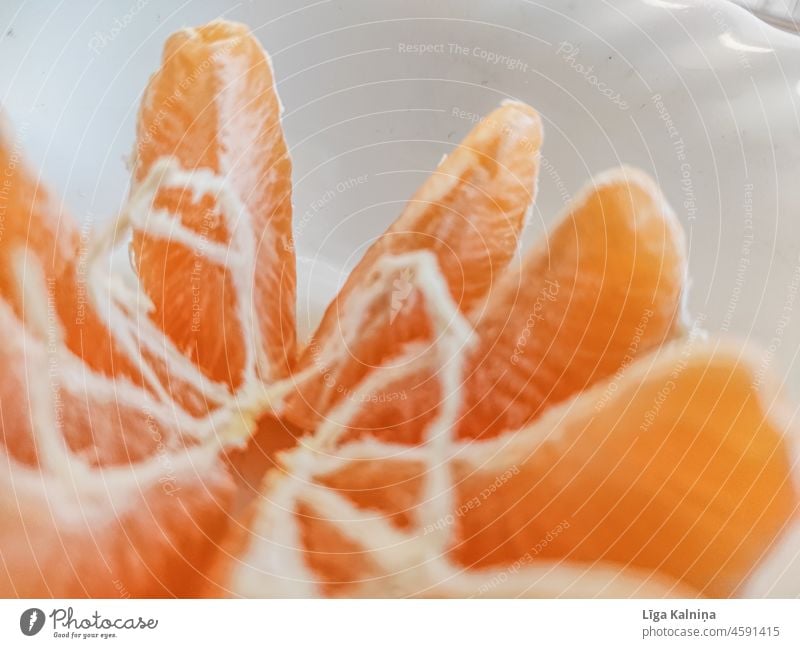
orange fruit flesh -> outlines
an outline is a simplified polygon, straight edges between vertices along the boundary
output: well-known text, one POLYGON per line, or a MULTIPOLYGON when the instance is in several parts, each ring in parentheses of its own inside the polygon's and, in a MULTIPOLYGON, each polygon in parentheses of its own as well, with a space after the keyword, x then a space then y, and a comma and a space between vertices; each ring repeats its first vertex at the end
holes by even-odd
POLYGON ((0 242, 0 294, 12 307, 18 316, 23 317, 23 299, 20 272, 25 273, 29 270, 20 266, 20 253, 25 252, 36 262, 46 281, 50 299, 56 311, 69 349, 95 370, 108 375, 123 375, 136 382, 140 382, 140 371, 119 349, 101 321, 87 293, 86 270, 79 257, 81 242, 77 226, 69 215, 63 212, 27 164, 8 126, 3 124, 0 130, 0 173, 4 179, 0 199, 0 213, 3 217, 4 230, 0 242))
POLYGON ((183 171, 205 170, 215 173, 238 204, 237 213, 226 213, 220 188, 204 187, 198 178, 194 188, 159 187, 153 203, 206 243, 226 246, 228 254, 222 263, 206 254, 203 243, 194 249, 179 240, 152 234, 149 220, 135 228, 132 249, 136 270, 154 307, 152 319, 193 363, 211 378, 238 388, 244 377, 246 359, 244 326, 250 326, 258 338, 257 351, 264 357, 258 369, 262 379, 271 381, 286 375, 293 360, 295 341, 295 268, 291 226, 291 167, 280 123, 280 107, 268 58, 256 39, 241 25, 219 21, 198 28, 182 30, 167 39, 161 67, 148 84, 138 118, 133 192, 153 170, 157 161, 170 156, 183 171), (239 287, 253 285, 251 300, 239 287))
MULTIPOLYGON (((600 412, 587 400, 574 406, 575 414, 555 423, 547 437, 508 461, 509 469, 517 465, 520 473, 496 491, 461 524, 452 551, 456 562, 475 568, 508 563, 540 543, 538 557, 584 562, 604 561, 661 571, 708 596, 730 596, 736 593, 769 549, 771 539, 782 532, 797 511, 797 492, 793 483, 780 422, 771 421, 753 387, 755 373, 738 358, 738 349, 726 352, 694 352, 655 367, 600 412), (566 521, 568 527, 549 542, 540 541, 566 521), (591 404, 589 411, 575 411, 591 404)), ((456 465, 454 479, 461 484, 456 504, 460 507, 494 485, 483 470, 476 474, 473 467, 456 465)))
MULTIPOLYGON (((0 167, 13 181, 0 198, 7 229, 0 246, 1 325, 11 340, 0 352, 4 365, 0 495, 0 594, 22 596, 192 596, 216 593, 231 566, 224 553, 242 547, 241 521, 253 515, 254 533, 233 584, 238 592, 461 596, 499 592, 491 575, 521 571, 511 593, 528 593, 542 573, 557 594, 591 573, 593 591, 655 592, 736 595, 781 532, 798 514, 798 500, 780 407, 751 360, 732 347, 695 349, 695 340, 631 362, 676 334, 686 262, 679 228, 653 183, 630 169, 596 183, 518 270, 501 272, 512 256, 537 171, 541 129, 537 114, 522 104, 507 104, 476 129, 423 186, 393 228, 372 247, 326 315, 294 375, 314 369, 320 352, 336 390, 317 379, 304 383, 286 412, 294 423, 270 419, 247 448, 223 457, 188 417, 168 415, 170 404, 154 400, 142 372, 148 364, 177 405, 198 416, 210 407, 151 346, 138 360, 124 350, 93 304, 80 301, 82 274, 75 226, 57 211, 2 135, 0 167), (250 498, 266 467, 295 434, 313 427, 369 383, 405 398, 368 400, 340 429, 324 423, 306 446, 285 453, 283 471, 270 473, 257 511, 250 498), (441 351, 465 317, 476 330, 458 395, 452 392, 441 351), (435 305, 427 278, 383 263, 411 251, 440 266, 446 295, 435 305), (46 282, 19 287, 17 251, 24 245, 46 282), (39 304, 56 310, 71 357, 43 331, 39 304), (59 384, 38 381, 52 359, 58 367, 59 384), (464 399, 451 421, 443 397, 464 399)), ((291 239, 290 172, 269 61, 244 26, 218 22, 171 37, 160 69, 148 86, 139 119, 133 195, 145 190, 159 170, 150 212, 134 223, 133 255, 143 288, 155 307, 150 316, 191 363, 233 391, 245 382, 251 361, 264 382, 284 378, 294 365, 294 258, 291 239), (231 262, 215 257, 217 248, 229 248, 231 262)))
MULTIPOLYGON (((301 571, 291 576, 311 580, 322 594, 357 595, 371 591, 434 595, 446 591, 461 596, 491 594, 492 577, 503 570, 550 565, 555 573, 564 562, 588 569, 603 563, 687 586, 701 595, 728 596, 736 594, 778 536, 798 513, 798 493, 786 451, 785 424, 770 392, 756 388, 757 363, 733 347, 697 349, 692 342, 671 346, 632 369, 608 396, 610 382, 604 382, 549 412, 531 426, 479 444, 453 446, 447 456, 439 459, 425 452, 406 455, 394 448, 345 442, 331 459, 329 450, 298 449, 285 458, 291 472, 266 484, 262 515, 268 520, 273 505, 295 512, 284 524, 295 524, 301 542, 296 552, 301 571), (453 498, 433 518, 427 486, 436 471, 445 471, 445 495, 453 498), (465 567, 472 576, 457 587, 458 576, 465 567), (314 465, 309 473, 290 469, 314 465), (447 537, 440 551, 436 539, 447 537)), ((260 574, 253 583, 243 567, 236 584, 249 594, 283 586, 280 576, 260 574)), ((274 540, 275 529, 256 521, 251 553, 274 540)), ((293 534, 283 526, 282 538, 293 534)))
MULTIPOLYGON (((528 423, 550 406, 629 366, 635 358, 658 346, 678 330, 686 265, 684 246, 679 224, 652 181, 637 170, 623 169, 600 176, 587 186, 549 236, 530 251, 519 268, 507 271, 496 283, 485 301, 469 313, 477 340, 466 361, 462 389, 463 401, 457 427, 461 438, 487 438, 528 423)), ((370 399, 348 424, 346 439, 366 435, 404 443, 420 443, 428 421, 439 412, 443 394, 438 376, 440 368, 435 366, 392 380, 392 368, 383 369, 388 381, 380 390, 381 398, 370 399)))
POLYGON ((3 180, 0 186, 0 214, 3 224, 3 235, 0 241, 0 262, 3 270, 0 274, 0 293, 21 315, 21 307, 18 280, 14 271, 14 255, 23 247, 36 256, 46 276, 60 276, 75 253, 78 245, 78 233, 74 222, 67 216, 60 213, 53 200, 29 170, 21 155, 12 130, 7 123, 0 122, 0 170, 3 180), (19 215, 28 215, 24 219, 19 215))
POLYGON ((312 429, 360 380, 412 339, 425 339, 430 333, 420 315, 410 273, 402 272, 366 306, 358 295, 373 283, 377 264, 388 256, 425 251, 434 255, 453 300, 465 311, 483 297, 515 253, 519 235, 534 194, 542 135, 539 115, 527 105, 510 101, 487 116, 439 166, 411 199, 398 219, 370 248, 348 278, 342 290, 328 308, 318 328, 295 368, 295 375, 311 371, 312 379, 298 378, 297 394, 290 399, 282 415, 301 428, 312 429))
POLYGON ((200 595, 212 585, 204 576, 218 558, 217 543, 229 527, 232 484, 215 452, 202 448, 184 449, 184 444, 195 445, 170 423, 169 415, 127 400, 123 393, 134 388, 103 381, 110 389, 104 394, 93 391, 98 375, 64 355, 56 355, 26 331, 5 304, 0 304, 0 321, 9 338, 1 353, 6 371, 0 395, 3 405, 3 431, 0 509, 5 521, 0 532, 3 566, 0 570, 0 593, 5 596, 114 597, 124 591, 133 596, 200 595), (60 373, 43 384, 40 377, 55 363, 60 373))
POLYGON ((546 241, 528 255, 522 268, 500 281, 481 311, 473 313, 473 323, 481 338, 471 374, 470 401, 476 406, 462 418, 460 433, 468 438, 520 427, 542 412, 548 404, 558 402, 629 365, 635 357, 661 345, 681 326, 679 321, 686 271, 686 260, 682 229, 654 182, 641 172, 627 168, 596 176, 546 241))
MULTIPOLYGON (((0 307, 0 316, 11 341, 1 350, 8 369, 0 390, 3 406, 3 496, 0 501, 7 523, 0 533, 4 569, 0 572, 0 594, 26 596, 195 596, 217 590, 214 580, 239 501, 226 459, 220 455, 214 436, 225 432, 200 419, 213 406, 178 375, 173 375, 169 357, 158 353, 163 341, 139 339, 136 353, 120 348, 120 331, 110 332, 97 310, 113 303, 97 304, 72 222, 61 216, 3 136, 0 163, 14 174, 3 206, 13 227, 0 248, 0 290, 24 323, 0 307), (24 265, 26 292, 19 289, 17 252, 24 247, 34 263, 24 265), (155 371, 169 401, 157 399, 141 370, 155 371), (29 392, 54 365, 58 373, 36 400, 29 392), (41 322, 54 311, 58 325, 46 331, 41 322), (61 348, 60 331, 74 358, 61 348), (51 409, 56 422, 42 424, 51 409)), ((205 159, 190 160, 196 149, 169 146, 180 118, 195 125, 191 110, 199 111, 202 91, 228 108, 218 128, 242 129, 237 120, 257 120, 261 131, 237 152, 229 146, 234 140, 223 136, 217 151, 227 164, 214 170, 229 175, 241 202, 247 202, 230 231, 224 223, 205 232, 210 245, 228 242, 234 228, 254 227, 263 240, 253 265, 253 276, 235 276, 236 284, 221 286, 212 264, 196 263, 194 252, 174 246, 176 265, 160 267, 178 287, 196 281, 214 284, 206 297, 223 300, 246 281, 255 281, 254 309, 261 349, 260 378, 285 376, 293 351, 293 272, 288 191, 289 168, 277 118, 278 108, 268 64, 255 40, 240 26, 217 24, 202 28, 175 60, 188 63, 199 38, 216 52, 166 104, 155 88, 166 91, 165 73, 154 77, 141 114, 164 108, 165 129, 152 129, 140 143, 137 168, 142 174, 160 153, 176 155, 184 167, 193 169, 205 159), (221 67, 249 62, 233 88, 213 88, 212 80, 221 79, 221 67), (280 293, 291 306, 278 313, 272 300, 280 293), (253 223, 242 224, 248 214, 255 214, 253 223), (236 101, 248 109, 236 110, 236 101)), ((201 208, 205 218, 214 220, 215 201, 169 185, 153 195, 153 208, 175 210, 176 221, 190 226, 201 208)), ((138 231, 138 263, 146 289, 154 285, 159 239, 138 231)), ((155 298, 156 312, 175 322, 184 308, 176 293, 159 296, 171 301, 171 311, 155 298)), ((141 327, 127 319, 124 327, 141 331, 141 327)), ((232 319, 217 307, 214 314, 232 319)), ((168 46, 165 61, 175 53, 168 46)))

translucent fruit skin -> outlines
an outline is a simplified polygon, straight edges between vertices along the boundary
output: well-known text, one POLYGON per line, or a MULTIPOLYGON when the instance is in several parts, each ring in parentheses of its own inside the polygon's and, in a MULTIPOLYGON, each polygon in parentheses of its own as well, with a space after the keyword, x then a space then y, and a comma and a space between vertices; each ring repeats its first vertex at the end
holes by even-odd
POLYGON ((373 281, 372 274, 381 258, 424 250, 433 254, 456 304, 466 312, 488 293, 517 250, 518 237, 535 192, 542 133, 540 116, 525 104, 510 101, 486 116, 439 166, 413 196, 393 225, 370 247, 324 315, 321 323, 299 360, 294 375, 312 372, 312 379, 298 378, 298 389, 281 414, 297 426, 309 431, 363 378, 414 339, 426 339, 431 334, 408 277, 400 273, 389 290, 381 292, 367 307, 358 300, 359 293, 373 281))
POLYGON ((242 324, 237 312, 238 301, 246 298, 239 287, 253 284, 253 302, 244 304, 246 316, 260 337, 259 346, 266 359, 261 378, 269 382, 287 376, 295 355, 295 262, 291 221, 291 166, 280 122, 281 105, 275 91, 270 61, 258 42, 243 25, 219 21, 198 28, 181 30, 169 38, 165 46, 162 65, 146 88, 137 123, 134 186, 144 181, 158 159, 171 156, 184 170, 211 170, 225 181, 245 209, 232 224, 222 217, 217 196, 199 186, 193 190, 163 189, 156 195, 155 206, 176 215, 184 225, 209 241, 231 246, 227 268, 178 242, 160 240, 141 230, 135 232, 132 249, 136 271, 155 308, 152 317, 177 346, 212 379, 237 387, 242 383, 245 359, 242 324), (251 269, 237 267, 243 256, 236 248, 236 232, 240 230, 245 241, 254 243, 255 261, 251 269))

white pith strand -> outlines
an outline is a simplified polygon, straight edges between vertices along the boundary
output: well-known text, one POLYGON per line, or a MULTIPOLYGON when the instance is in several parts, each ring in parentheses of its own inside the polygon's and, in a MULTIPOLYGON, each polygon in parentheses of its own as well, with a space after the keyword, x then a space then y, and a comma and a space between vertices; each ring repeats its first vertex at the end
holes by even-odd
MULTIPOLYGON (((269 375, 268 362, 264 354, 260 330, 252 326, 247 313, 248 305, 253 303, 255 256, 252 227, 249 213, 225 179, 208 169, 183 172, 175 159, 166 157, 156 161, 145 178, 133 191, 126 209, 117 222, 95 241, 89 256, 93 304, 102 318, 101 298, 107 293, 113 293, 108 316, 102 319, 135 366, 140 367, 149 387, 163 402, 179 408, 141 352, 142 346, 156 355, 166 352, 166 365, 172 374, 187 384, 208 401, 220 406, 201 418, 181 410, 179 416, 186 429, 199 440, 204 440, 230 418, 230 412, 238 409, 245 418, 244 427, 251 426, 260 413, 276 405, 292 388, 297 377, 278 381, 266 386, 260 377, 269 375), (211 261, 234 271, 230 274, 237 296, 237 317, 242 330, 242 340, 245 351, 245 363, 242 382, 232 394, 224 384, 210 380, 176 348, 173 342, 146 317, 134 322, 124 311, 133 313, 149 302, 137 283, 138 291, 123 292, 107 279, 107 273, 100 263, 116 245, 124 242, 131 229, 136 229, 149 236, 173 240, 204 253, 206 249, 214 250, 211 261), (156 232, 149 229, 153 203, 159 191, 166 188, 189 190, 195 199, 208 194, 215 199, 231 236, 230 250, 209 242, 185 226, 175 214, 168 225, 168 211, 156 210, 156 232), (144 329, 144 334, 137 334, 136 325, 144 329), (230 258, 236 258, 236 268, 230 258)), ((241 436, 236 432, 223 438, 241 441, 241 436)))

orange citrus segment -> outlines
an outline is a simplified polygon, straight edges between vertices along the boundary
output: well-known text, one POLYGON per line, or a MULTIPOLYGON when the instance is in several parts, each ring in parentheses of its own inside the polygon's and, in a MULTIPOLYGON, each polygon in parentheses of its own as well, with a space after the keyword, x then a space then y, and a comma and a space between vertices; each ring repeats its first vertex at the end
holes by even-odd
POLYGON ((0 392, 3 413, 0 449, 0 508, 4 522, 0 531, 0 596, 96 597, 198 595, 212 586, 207 576, 219 559, 219 544, 229 531, 233 485, 214 442, 200 443, 191 436, 196 431, 186 418, 149 398, 147 392, 121 380, 113 382, 91 370, 53 340, 45 342, 29 334, 5 303, 0 302, 0 322, 9 339, 1 354, 5 370, 0 392))
POLYGON ((14 306, 16 312, 21 313, 19 289, 13 269, 15 255, 21 247, 26 247, 37 257, 46 276, 50 278, 60 276, 64 271, 68 261, 74 257, 78 246, 78 233, 75 224, 69 216, 61 212, 46 190, 28 168, 22 157, 20 135, 15 135, 10 125, 0 116, 0 217, 3 229, 0 239, 0 262, 3 270, 0 274, 0 294, 14 306))
MULTIPOLYGON (((519 268, 508 269, 493 287, 485 301, 468 313, 477 339, 467 356, 460 387, 447 398, 462 398, 457 434, 466 438, 489 437, 530 422, 548 406, 581 391, 598 380, 624 370, 638 356, 658 346, 679 330, 686 265, 682 228, 652 181, 640 171, 625 168, 604 173, 588 185, 546 239, 529 251, 519 268)), ((428 421, 439 412, 443 398, 438 377, 442 366, 433 362, 407 375, 396 377, 403 358, 380 370, 385 377, 376 398, 369 399, 348 423, 349 436, 371 435, 402 443, 419 443, 428 421)), ((425 321, 424 312, 416 320, 425 321)))
MULTIPOLYGON (((225 284, 217 283, 217 300, 230 299, 236 312, 213 314, 237 319, 239 340, 232 357, 255 342, 258 376, 266 380, 286 374, 293 350, 293 305, 279 313, 265 296, 264 285, 290 287, 288 302, 293 302, 293 270, 288 205, 289 169, 277 122, 278 109, 267 61, 249 36, 236 26, 216 25, 198 30, 213 40, 227 40, 213 60, 238 65, 250 54, 256 65, 247 65, 228 98, 243 100, 251 87, 256 115, 229 114, 226 123, 235 138, 254 133, 252 154, 265 171, 228 146, 233 140, 222 136, 218 157, 228 166, 198 170, 172 149, 173 158, 147 160, 160 134, 140 149, 139 168, 153 166, 134 186, 129 208, 110 236, 95 233, 79 242, 76 227, 56 209, 21 160, 17 145, 4 133, 0 139, 0 164, 8 180, 1 205, 11 226, 0 247, 0 294, 13 305, 19 319, 0 301, 0 321, 10 340, 0 352, 6 371, 0 389, 2 408, 2 462, 0 507, 7 522, 0 534, 0 594, 30 596, 143 596, 198 595, 211 591, 239 498, 221 447, 248 437, 254 413, 244 401, 239 412, 219 405, 229 404, 227 388, 200 375, 188 359, 151 323, 134 289, 110 272, 104 253, 127 223, 153 225, 138 229, 139 252, 162 244, 164 212, 169 213, 184 254, 191 262, 169 268, 175 287, 214 283, 214 275, 204 271, 224 267, 225 284), (219 229, 191 231, 193 211, 180 212, 184 199, 204 208, 204 223, 219 221, 219 229), (219 247, 236 258, 230 268, 220 260, 219 247), (197 248, 187 232, 197 234, 208 245, 197 248), (274 332, 283 325, 291 332, 284 338, 274 332), (287 266, 274 251, 290 255, 287 266), (256 263, 256 256, 268 257, 270 263, 256 263)), ((139 269, 146 273, 154 268, 146 256, 138 255, 139 269)), ((171 100, 191 95, 188 85, 181 85, 171 100)), ((179 318, 181 302, 172 300, 173 311, 164 317, 179 318)))
POLYGON ((296 547, 282 548, 281 569, 257 575, 244 566, 235 581, 250 594, 281 587, 283 578, 311 581, 306 593, 360 595, 379 592, 401 595, 521 595, 532 582, 515 578, 519 591, 495 590, 504 580, 494 580, 499 573, 568 561, 576 570, 601 568, 628 569, 679 585, 671 592, 692 591, 716 597, 736 594, 800 508, 782 405, 771 390, 757 383, 758 363, 739 348, 725 344, 697 349, 691 339, 636 363, 610 391, 608 380, 554 409, 530 426, 486 442, 430 441, 424 446, 405 448, 372 440, 348 442, 332 452, 329 446, 299 448, 286 456, 287 476, 268 481, 248 558, 259 568, 257 555, 280 538, 297 537, 296 547), (318 538, 330 538, 327 555, 318 538))
POLYGON ((153 76, 144 94, 138 119, 133 192, 149 180, 156 185, 150 211, 134 225, 133 259, 143 287, 153 304, 152 318, 181 351, 210 378, 237 387, 243 382, 248 362, 258 361, 258 375, 268 381, 287 375, 295 344, 295 268, 291 229, 291 167, 280 123, 280 107, 268 58, 256 39, 241 25, 220 21, 174 34, 167 41, 160 70, 153 76), (180 183, 159 182, 158 168, 167 159, 188 176, 180 183), (253 358, 248 358, 248 335, 256 336, 253 358))
POLYGON ((24 298, 20 287, 27 282, 30 269, 21 263, 21 254, 25 252, 44 276, 49 300, 54 309, 70 350, 94 369, 108 375, 120 374, 136 381, 140 381, 140 371, 119 348, 98 316, 92 297, 84 256, 86 252, 75 222, 60 207, 24 160, 20 145, 6 124, 0 126, 0 173, 3 179, 0 188, 0 215, 3 225, 3 232, 0 238, 0 295, 9 302, 19 316, 24 317, 24 298))
POLYGON ((429 333, 421 314, 410 271, 401 271, 367 303, 362 292, 374 289, 374 272, 379 261, 391 256, 427 251, 435 257, 453 299, 461 310, 468 310, 487 292, 516 251, 519 233, 534 195, 542 136, 539 114, 525 104, 508 102, 487 116, 438 167, 414 195, 393 225, 374 243, 356 267, 331 305, 294 371, 315 373, 311 381, 298 376, 299 391, 286 408, 285 416, 300 426, 310 430, 359 380, 413 339, 425 338, 429 333))
POLYGON ((757 363, 736 348, 693 350, 690 344, 681 350, 671 349, 649 367, 645 362, 620 382, 620 392, 608 400, 607 389, 592 390, 543 421, 530 443, 523 434, 502 450, 507 470, 520 473, 495 489, 488 476, 497 468, 458 463, 453 478, 460 483, 456 507, 490 487, 497 495, 475 510, 457 533, 462 540, 451 548, 455 561, 473 567, 503 563, 550 533, 555 536, 538 549, 540 557, 583 562, 606 561, 660 571, 710 597, 735 595, 798 510, 798 485, 793 481, 790 454, 783 432, 786 422, 773 394, 756 389, 757 363), (562 533, 552 533, 563 522, 568 526, 562 533), (530 512, 522 522, 518 510, 530 512))
POLYGON ((473 324, 482 341, 474 353, 469 384, 470 409, 461 420, 460 433, 471 438, 521 426, 540 413, 547 404, 557 402, 628 366, 636 356, 658 346, 678 328, 686 271, 685 245, 682 228, 654 182, 639 170, 624 168, 603 173, 590 182, 546 240, 528 254, 521 269, 505 274, 482 307, 473 313, 473 324))

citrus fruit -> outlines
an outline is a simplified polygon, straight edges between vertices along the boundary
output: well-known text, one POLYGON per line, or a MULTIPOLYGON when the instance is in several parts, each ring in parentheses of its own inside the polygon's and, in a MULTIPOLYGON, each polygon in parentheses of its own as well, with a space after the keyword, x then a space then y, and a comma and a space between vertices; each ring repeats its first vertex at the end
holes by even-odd
POLYGON ((24 326, 7 304, 0 302, 0 320, 7 337, 1 353, 5 369, 0 396, 3 432, 0 506, 4 521, 0 534, 0 593, 5 596, 96 597, 198 595, 214 584, 204 576, 218 558, 217 542, 229 526, 233 485, 219 458, 219 444, 194 438, 195 421, 159 403, 146 391, 126 381, 96 373, 66 348, 58 330, 51 333, 37 325, 55 320, 56 314, 48 309, 44 282, 36 282, 35 264, 28 265, 24 326))
POLYGON ((121 374, 133 380, 139 379, 139 371, 109 335, 96 310, 88 286, 87 269, 78 226, 49 193, 25 161, 20 142, 10 125, 3 121, 0 125, 0 170, 4 183, 0 191, 0 213, 2 217, 3 233, 0 243, 0 295, 9 302, 18 316, 22 315, 23 299, 15 266, 20 250, 25 249, 44 274, 52 301, 64 328, 66 343, 71 350, 93 368, 108 375, 121 374))
POLYGON ((143 101, 136 178, 125 213, 105 231, 84 238, 30 172, 8 134, 0 142, 0 161, 7 172, 3 208, 10 228, 1 248, 0 318, 9 338, 1 350, 6 369, 0 391, 2 407, 2 508, 6 523, 0 533, 0 593, 21 596, 196 596, 219 591, 214 575, 225 554, 238 504, 235 467, 225 452, 246 442, 270 399, 268 381, 285 374, 293 351, 293 256, 289 229, 288 164, 278 121, 278 105, 266 56, 245 28, 225 22, 177 34, 165 48, 165 70, 156 75, 143 101), (211 320, 185 338, 169 337, 182 327, 172 325, 193 303, 179 301, 188 294, 160 293, 162 271, 180 288, 202 283, 201 307, 211 320), (134 230, 133 252, 142 279, 110 272, 109 257, 131 226, 134 230), (210 126, 200 148, 180 148, 179 118, 188 128, 201 122, 210 126), (153 106, 171 127, 141 132, 153 106), (287 294, 282 307, 265 301, 263 292, 277 286, 287 294), (218 85, 224 70, 245 67, 232 86, 218 85), (235 371, 220 372, 220 352, 239 362, 235 371), (211 158, 202 156, 212 136, 220 138, 211 158), (214 101, 222 108, 211 121, 203 121, 214 101), (225 323, 227 333, 209 335, 209 327, 225 323), (239 150, 234 145, 241 132, 249 133, 239 150), (254 231, 264 238, 257 251, 254 231), (226 335, 232 349, 218 346, 226 335), (181 76, 193 64, 192 77, 181 76), (219 227, 201 229, 211 221, 219 227))
POLYGON ((143 97, 138 119, 132 188, 123 213, 105 230, 85 236, 29 170, 8 127, 0 132, 0 325, 6 334, 0 395, 0 595, 77 597, 245 595, 264 596, 730 596, 741 594, 800 511, 790 412, 756 358, 734 342, 711 341, 685 324, 683 305, 687 270, 682 230, 656 185, 641 172, 626 167, 602 174, 587 185, 544 239, 512 265, 537 178, 543 126, 537 112, 520 102, 507 102, 481 122, 422 185, 393 226, 370 247, 328 309, 308 346, 298 352, 295 339, 295 262, 291 230, 291 170, 269 58, 245 26, 217 21, 173 34, 143 97), (112 253, 129 245, 133 273, 112 271, 112 253))
POLYGON ((366 375, 405 344, 427 336, 409 268, 401 269, 386 282, 376 285, 376 267, 380 260, 390 256, 426 251, 433 255, 444 278, 450 295, 464 312, 470 308, 488 291, 517 250, 518 237, 534 195, 542 136, 541 119, 531 107, 518 102, 506 102, 480 122, 444 160, 412 197, 394 224, 368 249, 326 311, 319 326, 295 367, 298 388, 281 414, 301 428, 310 429, 366 375))
MULTIPOLYGON (((644 173, 628 167, 607 172, 590 181, 549 234, 526 254, 519 267, 507 269, 494 284, 486 299, 468 311, 467 316, 475 332, 469 348, 456 348, 454 353, 467 355, 460 382, 452 388, 464 394, 457 426, 460 438, 486 438, 528 423, 550 405, 584 389, 600 379, 625 370, 635 358, 680 332, 686 263, 681 227, 655 184, 644 173)), ((376 435, 398 442, 419 443, 427 422, 438 413, 443 402, 454 397, 452 390, 443 393, 437 375, 443 365, 454 360, 452 355, 441 358, 440 364, 414 368, 416 349, 380 370, 367 393, 353 391, 357 405, 342 408, 354 410, 347 423, 351 436, 376 435), (398 366, 408 370, 399 376, 398 366)), ((426 321, 424 316, 414 317, 418 327, 426 321)), ((431 295, 431 307, 443 300, 431 295)), ((329 418, 340 418, 335 410, 329 418)))
POLYGON ((281 109, 268 57, 245 26, 218 20, 205 26, 179 31, 166 41, 162 64, 145 89, 138 120, 134 162, 133 193, 146 187, 151 208, 134 222, 132 257, 143 288, 153 305, 151 317, 180 351, 212 379, 238 388, 252 372, 267 382, 287 375, 295 347, 295 266, 291 226, 291 167, 280 122, 281 109))
POLYGON ((758 361, 733 344, 708 345, 695 338, 673 344, 633 365, 610 391, 611 381, 602 381, 571 400, 551 409, 531 425, 482 442, 457 440, 452 420, 426 433, 426 443, 413 449, 373 439, 344 442, 335 447, 312 439, 285 457, 286 473, 268 478, 250 547, 237 573, 234 585, 241 594, 258 596, 286 592, 303 595, 492 596, 551 595, 554 582, 573 595, 645 595, 649 593, 734 596, 797 512, 798 493, 784 439, 787 420, 771 386, 757 384, 758 361))

